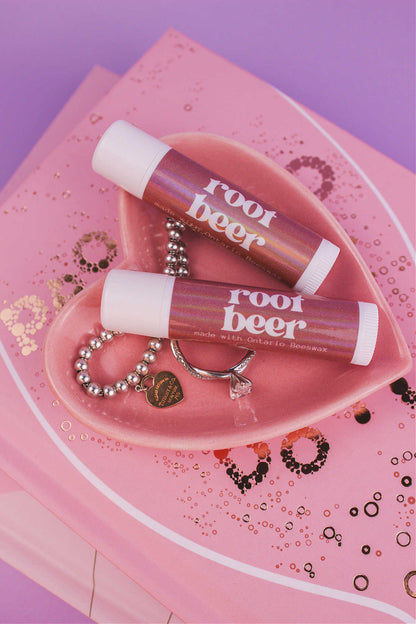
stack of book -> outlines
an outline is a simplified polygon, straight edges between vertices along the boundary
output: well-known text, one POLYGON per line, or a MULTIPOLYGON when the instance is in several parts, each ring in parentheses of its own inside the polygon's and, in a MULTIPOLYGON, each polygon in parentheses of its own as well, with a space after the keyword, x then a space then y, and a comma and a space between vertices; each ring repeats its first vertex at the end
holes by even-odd
MULTIPOLYGON (((158 137, 180 132, 210 133, 233 139, 262 153, 287 169, 317 196, 349 236, 374 277, 396 320, 398 345, 403 335, 414 358, 414 288, 413 211, 414 175, 273 88, 173 30, 169 31, 121 78, 99 67, 92 71, 1 194, 4 240, 1 251, 4 270, 0 319, 3 387, 7 388, 1 405, 0 466, 1 472, 0 556, 97 622, 275 622, 408 621, 415 612, 414 590, 415 499, 414 372, 408 373, 408 355, 405 348, 394 358, 387 345, 383 352, 384 382, 377 385, 377 370, 360 396, 331 416, 325 396, 332 379, 322 379, 322 418, 308 427, 293 426, 286 436, 256 441, 246 447, 194 450, 142 447, 87 426, 66 409, 49 388, 44 375, 42 351, 48 328, 67 303, 124 259, 117 214, 118 190, 91 170, 91 157, 100 136, 114 120, 125 119, 158 137), (240 487, 244 475, 253 474, 266 456, 269 470, 248 489, 240 487), (288 448, 301 466, 314 467, 297 474, 286 461, 288 448)), ((300 379, 276 379, 269 373, 276 388, 276 415, 279 419, 279 384, 289 384, 294 395, 305 392, 300 379)), ((304 410, 317 410, 304 394, 304 410)), ((203 404, 194 418, 204 418, 203 404)))

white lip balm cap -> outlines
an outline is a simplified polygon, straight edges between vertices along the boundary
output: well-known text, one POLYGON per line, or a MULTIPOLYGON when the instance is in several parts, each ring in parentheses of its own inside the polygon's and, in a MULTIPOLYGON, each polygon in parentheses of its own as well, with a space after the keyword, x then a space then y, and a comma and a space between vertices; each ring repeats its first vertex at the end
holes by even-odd
POLYGON ((296 290, 308 294, 314 294, 325 279, 336 260, 340 251, 339 247, 327 240, 323 238, 317 250, 299 279, 293 287, 296 290))
POLYGON ((114 269, 108 273, 104 285, 101 303, 101 322, 104 328, 110 330, 136 334, 153 337, 165 338, 169 337, 169 323, 172 295, 175 277, 169 275, 114 269))
POLYGON ((378 309, 377 304, 358 301, 359 311, 359 325, 356 346, 351 363, 353 364, 367 366, 372 359, 377 341, 379 321, 378 309))
POLYGON ((163 157, 171 148, 159 140, 125 121, 121 120, 115 122, 105 131, 98 144, 93 155, 92 164, 93 170, 130 193, 141 199, 152 174, 163 157))

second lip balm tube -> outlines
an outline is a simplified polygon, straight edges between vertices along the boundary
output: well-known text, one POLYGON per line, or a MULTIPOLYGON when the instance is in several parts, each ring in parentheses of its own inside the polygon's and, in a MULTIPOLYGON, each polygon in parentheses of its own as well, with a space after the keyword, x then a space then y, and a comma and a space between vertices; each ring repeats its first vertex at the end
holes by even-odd
POLYGON ((323 282, 340 252, 337 246, 276 210, 253 197, 248 193, 206 169, 162 142, 121 119, 110 126, 99 141, 94 154, 92 164, 94 170, 132 194, 157 207, 202 234, 217 241, 285 282, 297 291, 313 294, 323 282))
POLYGON ((101 322, 106 329, 157 337, 221 343, 232 346, 263 350, 277 351, 282 349, 330 358, 359 365, 368 365, 373 356, 378 334, 378 309, 375 303, 334 300, 291 292, 181 278, 166 275, 124 270, 111 270, 106 278, 101 303, 101 322))

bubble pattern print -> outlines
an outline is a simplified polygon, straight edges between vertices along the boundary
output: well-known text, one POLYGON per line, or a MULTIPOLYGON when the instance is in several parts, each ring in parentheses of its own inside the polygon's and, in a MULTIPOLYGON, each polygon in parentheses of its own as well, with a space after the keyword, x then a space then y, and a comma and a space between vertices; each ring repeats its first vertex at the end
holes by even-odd
MULTIPOLYGON (((133 506, 178 534, 227 557, 311 585, 349 592, 351 604, 356 596, 374 598, 411 614, 415 611, 415 472, 416 465, 414 372, 311 427, 300 428, 272 440, 260 440, 246 447, 199 451, 169 451, 140 448, 96 433, 72 418, 47 387, 42 368, 42 345, 52 320, 64 312, 66 304, 122 260, 116 205, 117 189, 89 174, 91 153, 100 135, 114 118, 124 118, 161 136, 178 130, 211 132, 233 138, 266 154, 303 182, 327 207, 343 227, 370 268, 405 335, 414 359, 414 264, 392 218, 381 207, 365 180, 346 158, 274 90, 256 82, 257 88, 240 89, 251 80, 243 73, 171 30, 157 49, 138 62, 99 106, 69 135, 63 145, 34 172, 2 208, 4 226, 11 234, 2 250, 15 274, 2 281, 0 328, 4 346, 32 398, 62 442, 90 469, 98 470, 100 479, 133 506), (211 112, 216 101, 218 75, 229 100, 238 101, 239 110, 227 108, 220 119, 211 112), (170 120, 166 120, 165 93, 169 93, 170 120)), ((281 621, 289 621, 298 607, 294 600, 291 607, 279 606, 281 621)), ((315 596, 315 608, 331 613, 330 601, 315 596)), ((33 416, 23 413, 20 424, 31 431, 33 416)), ((380 622, 380 612, 365 610, 367 621, 380 622)), ((346 618, 357 622, 357 612, 342 604, 346 618)), ((267 604, 261 606, 273 621, 267 604)))

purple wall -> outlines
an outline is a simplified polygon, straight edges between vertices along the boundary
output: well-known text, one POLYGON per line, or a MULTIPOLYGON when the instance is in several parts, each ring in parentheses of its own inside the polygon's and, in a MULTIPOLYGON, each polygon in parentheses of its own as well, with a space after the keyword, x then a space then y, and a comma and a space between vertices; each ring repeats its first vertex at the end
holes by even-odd
MULTIPOLYGON (((77 86, 95 63, 122 74, 169 28, 173 27, 280 89, 410 169, 415 170, 415 4, 412 0, 147 0, 0 0, 0 78, 0 189, 77 86)), ((83 622, 88 620, 3 564, 0 568, 0 622, 44 622, 83 622)))

